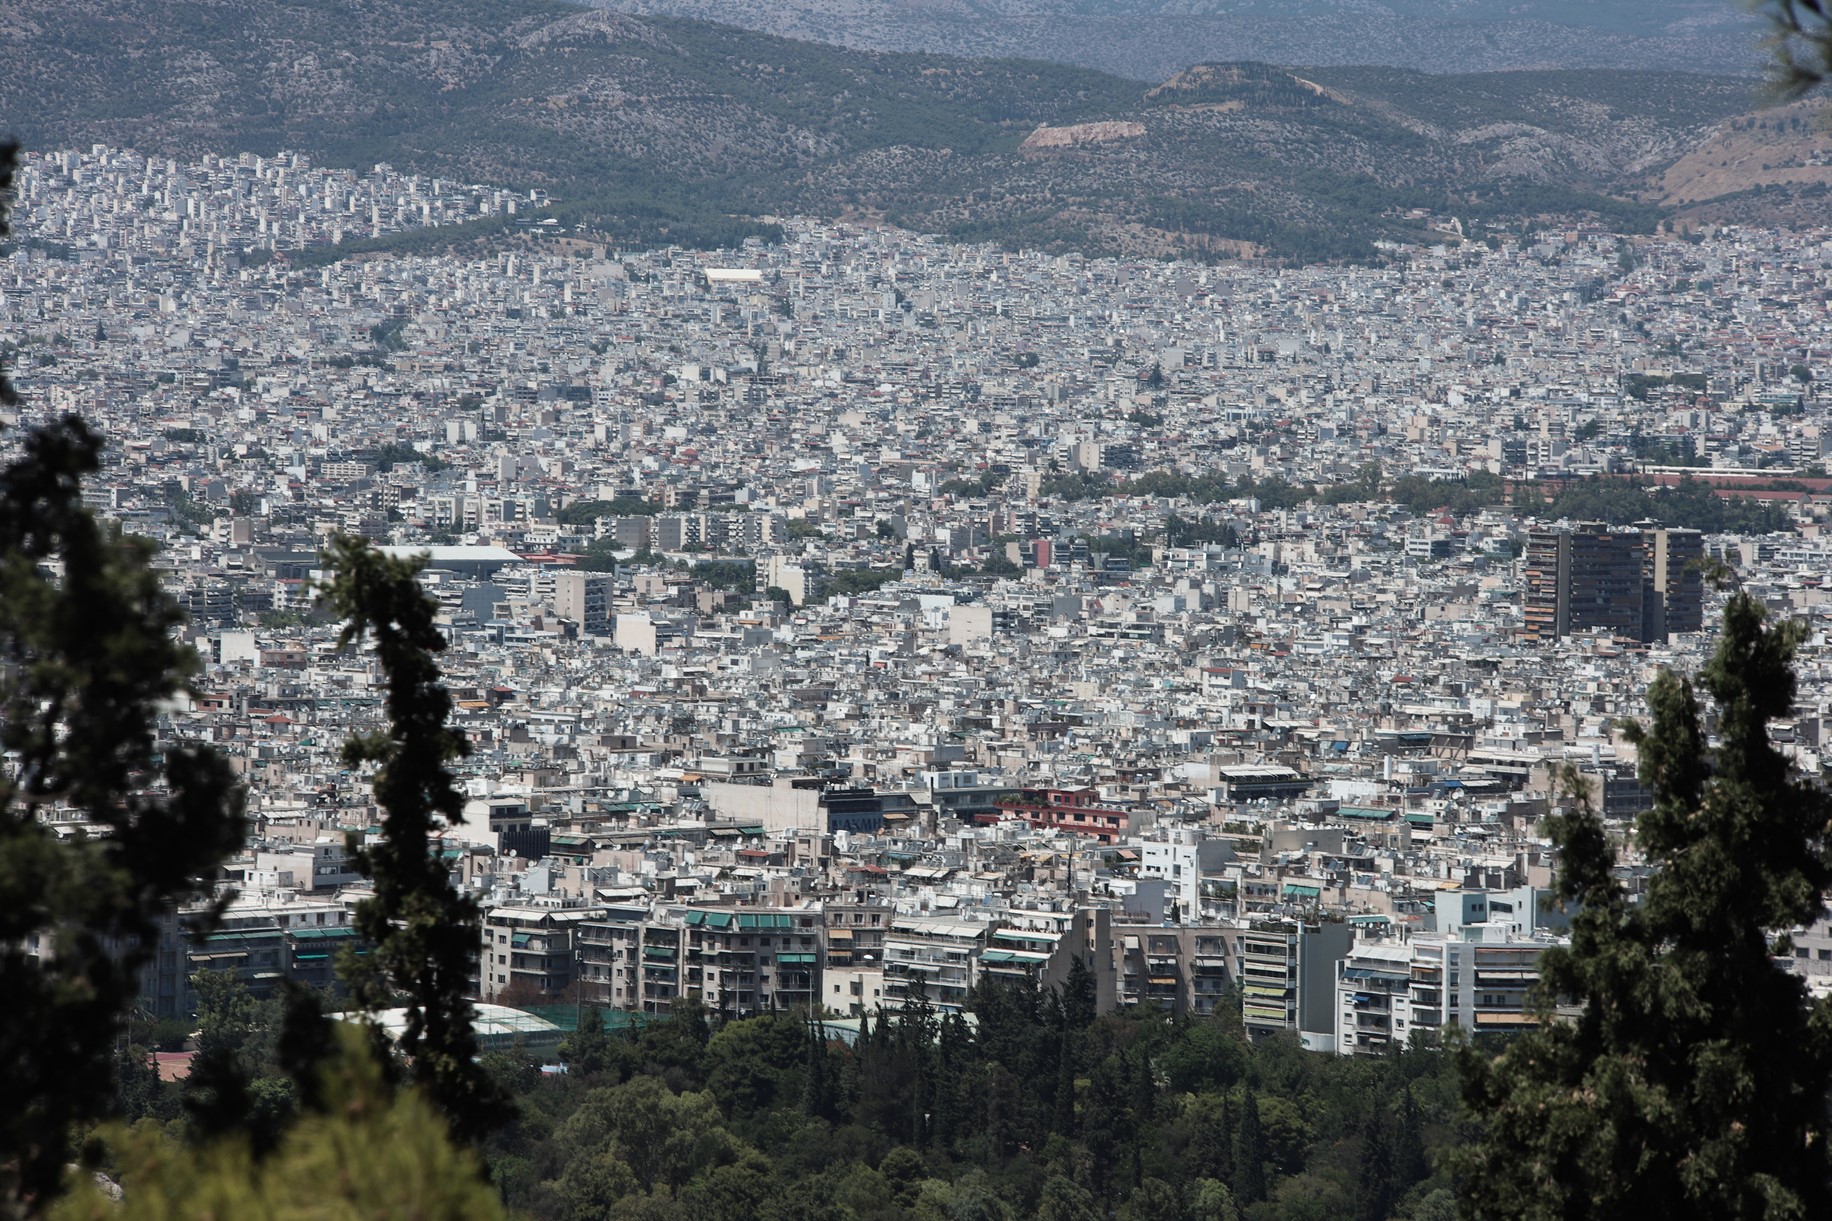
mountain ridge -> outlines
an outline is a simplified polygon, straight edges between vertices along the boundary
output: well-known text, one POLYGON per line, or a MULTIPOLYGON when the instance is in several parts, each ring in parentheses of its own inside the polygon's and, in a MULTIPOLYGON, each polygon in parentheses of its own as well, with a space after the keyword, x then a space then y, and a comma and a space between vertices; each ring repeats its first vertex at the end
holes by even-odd
POLYGON ((1430 240, 1429 213, 1515 226, 1533 215, 1585 215, 1616 228, 1646 228, 1661 216, 1659 176, 1753 104, 1748 80, 1684 74, 1570 70, 1439 77, 1406 69, 1207 64, 1156 84, 1045 62, 852 51, 685 19, 641 18, 544 0, 280 0, 256 6, 251 0, 17 0, 0 24, 0 57, 21 69, 0 75, 0 122, 37 148, 109 143, 159 153, 299 150, 328 163, 364 168, 381 161, 448 177, 553 192, 555 217, 626 243, 722 244, 769 230, 757 217, 797 214, 867 216, 959 238, 1100 254, 1369 258, 1376 240, 1430 240))
POLYGON ((1271 5, 1247 0, 926 0, 920 3, 873 0, 780 0, 764 6, 744 0, 590 0, 618 12, 712 20, 773 34, 869 50, 923 50, 974 56, 1021 56, 1097 68, 1135 79, 1160 80, 1195 62, 1244 60, 1329 65, 1367 64, 1462 72, 1579 67, 1657 70, 1683 65, 1714 73, 1753 74, 1764 69, 1763 20, 1721 0, 1689 0, 1660 6, 1577 0, 1286 0, 1271 5))

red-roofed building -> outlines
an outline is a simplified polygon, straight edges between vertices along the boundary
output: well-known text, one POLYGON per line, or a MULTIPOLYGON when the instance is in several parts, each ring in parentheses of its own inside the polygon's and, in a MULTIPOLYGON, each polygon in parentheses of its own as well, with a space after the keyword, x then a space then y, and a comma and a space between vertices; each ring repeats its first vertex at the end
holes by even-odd
POLYGON ((1141 813, 1099 805, 1097 791, 1091 788, 1077 789, 1034 788, 1021 790, 1016 797, 996 802, 997 815, 979 815, 980 821, 995 821, 999 817, 1021 817, 1040 830, 1062 831, 1092 837, 1103 843, 1113 843, 1130 836, 1140 829, 1141 813))

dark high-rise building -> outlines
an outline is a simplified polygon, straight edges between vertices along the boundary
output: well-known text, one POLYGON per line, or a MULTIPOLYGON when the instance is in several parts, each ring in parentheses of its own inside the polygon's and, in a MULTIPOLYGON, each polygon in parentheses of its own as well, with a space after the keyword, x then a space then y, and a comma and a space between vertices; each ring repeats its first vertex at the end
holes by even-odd
POLYGON ((1525 633, 1533 641, 1554 639, 1574 632, 1602 629, 1627 640, 1664 641, 1671 633, 1698 631, 1702 625, 1702 537, 1697 531, 1654 528, 1614 531, 1597 524, 1531 532, 1526 548, 1525 633))
POLYGON ((1640 640, 1643 632, 1644 540, 1639 532, 1616 532, 1597 524, 1568 529, 1536 530, 1529 535, 1526 552, 1525 630, 1529 640, 1558 639, 1574 631, 1605 630, 1619 637, 1640 640))
POLYGON ((1649 641, 1665 641, 1672 633, 1695 632, 1702 629, 1703 581, 1701 566, 1703 555, 1702 535, 1696 530, 1653 529, 1645 531, 1644 627, 1642 639, 1649 641))

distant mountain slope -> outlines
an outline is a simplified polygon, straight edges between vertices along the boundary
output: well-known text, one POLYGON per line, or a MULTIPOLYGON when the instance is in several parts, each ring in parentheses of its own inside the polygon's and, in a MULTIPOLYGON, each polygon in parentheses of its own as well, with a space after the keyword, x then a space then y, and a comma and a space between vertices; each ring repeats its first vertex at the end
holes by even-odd
POLYGON ((544 187, 562 199, 555 215, 626 241, 719 242, 757 231, 753 217, 801 212, 874 216, 956 236, 1093 252, 1267 254, 1299 259, 1363 256, 1374 238, 1421 235, 1424 210, 1478 220, 1588 211, 1622 227, 1650 224, 1653 175, 1685 156, 1726 117, 1750 109, 1750 82, 1733 78, 1587 71, 1428 77, 1405 69, 1322 68, 1292 71, 1255 64, 1204 65, 1152 87, 1100 72, 1038 62, 856 52, 688 20, 630 18, 543 0, 12 0, 0 13, 0 123, 37 148, 113 142, 155 152, 302 150, 322 160, 366 168, 377 160, 467 180, 544 187))
POLYGON ((1104 74, 1043 64, 874 55, 766 38, 733 28, 692 22, 643 21, 541 0, 14 0, 0 11, 0 124, 36 147, 104 141, 173 152, 297 149, 337 162, 364 166, 382 160, 461 178, 545 187, 631 220, 632 230, 652 234, 670 217, 677 235, 690 237, 717 213, 779 210, 800 197, 819 198, 806 176, 832 160, 892 145, 971 154, 1016 145, 1039 123, 1122 107, 1138 95, 1137 85, 1104 74))
POLYGON ((1093 67, 1138 79, 1158 80, 1205 60, 1251 60, 1282 63, 1401 66, 1443 73, 1581 67, 1743 73, 1759 70, 1764 58, 1758 44, 1764 25, 1732 0, 1681 0, 1657 5, 1620 0, 769 0, 592 0, 615 11, 726 22, 778 35, 875 50, 921 51, 976 56, 1023 56, 1093 67))

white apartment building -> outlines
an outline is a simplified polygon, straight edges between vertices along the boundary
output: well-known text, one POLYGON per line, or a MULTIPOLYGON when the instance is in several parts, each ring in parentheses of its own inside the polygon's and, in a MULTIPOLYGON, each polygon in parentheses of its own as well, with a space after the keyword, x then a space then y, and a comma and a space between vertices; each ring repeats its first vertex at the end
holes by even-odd
POLYGON ((1504 926, 1465 926, 1461 936, 1429 935, 1357 943, 1337 965, 1335 1052, 1344 1055, 1378 1055, 1407 1042, 1419 1031, 1434 1039, 1444 1027, 1457 1025, 1479 1031, 1511 1031, 1537 1023, 1528 996, 1538 977, 1539 957, 1553 942, 1548 939, 1520 937, 1504 926))

